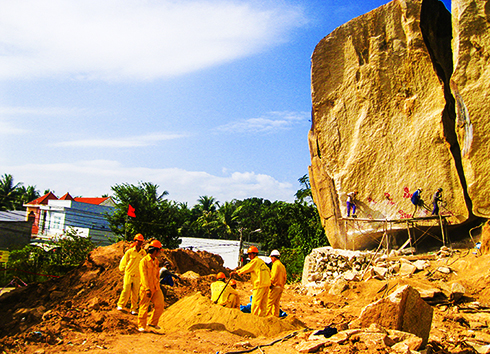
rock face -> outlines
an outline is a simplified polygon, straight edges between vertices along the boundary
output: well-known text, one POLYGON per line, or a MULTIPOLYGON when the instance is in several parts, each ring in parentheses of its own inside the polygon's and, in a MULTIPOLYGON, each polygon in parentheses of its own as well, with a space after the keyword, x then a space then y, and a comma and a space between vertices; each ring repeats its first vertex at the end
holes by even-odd
POLYGON ((490 174, 490 146, 487 142, 490 128, 488 93, 490 89, 490 68, 488 64, 490 57, 490 1, 484 0, 477 1, 465 0, 452 1, 453 45, 454 72, 451 78, 451 90, 456 100, 457 126, 458 139, 462 149, 462 162, 468 186, 468 192, 473 204, 473 214, 490 219, 490 200, 489 196, 490 174))
MULTIPOLYGON (((482 171, 490 164, 489 148, 484 149, 485 124, 479 131, 467 124, 467 116, 456 119, 455 101, 450 91, 450 78, 453 71, 451 41, 452 34, 451 15, 439 0, 395 0, 341 26, 319 42, 312 56, 312 126, 308 137, 311 159, 309 170, 311 189, 330 243, 335 248, 364 249, 376 244, 367 234, 382 231, 383 225, 341 220, 346 214, 347 193, 357 190, 358 218, 385 219, 402 219, 411 217, 415 209, 409 198, 418 187, 423 189, 421 196, 427 208, 420 207, 414 216, 430 216, 432 196, 439 187, 444 188, 441 212, 453 224, 463 223, 475 215, 483 215, 490 201, 484 192, 490 177, 482 171), (469 132, 473 129, 473 140, 467 153, 469 132), (475 197, 479 191, 482 198, 475 197)), ((489 70, 485 71, 486 49, 482 49, 478 60, 469 55, 479 42, 482 48, 488 47, 484 34, 476 39, 459 36, 460 44, 459 52, 467 52, 465 65, 457 63, 460 73, 453 82, 453 90, 459 88, 458 104, 464 103, 467 109, 482 109, 489 70), (478 67, 472 75, 464 75, 464 67, 478 67), (481 95, 470 99, 470 94, 476 84, 481 95)), ((488 26, 485 15, 486 1, 478 2, 478 7, 468 0, 460 21, 467 27, 466 21, 476 21, 468 8, 481 16, 477 18, 488 26)), ((474 127, 482 118, 471 118, 474 127)), ((475 33, 481 28, 473 24, 475 33)))

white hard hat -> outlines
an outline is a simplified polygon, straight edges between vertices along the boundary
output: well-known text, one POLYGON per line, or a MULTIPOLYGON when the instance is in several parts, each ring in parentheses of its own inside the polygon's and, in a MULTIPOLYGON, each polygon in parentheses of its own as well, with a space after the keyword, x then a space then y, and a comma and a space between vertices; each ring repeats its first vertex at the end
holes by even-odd
POLYGON ((276 257, 280 257, 280 252, 277 250, 273 250, 270 255, 270 257, 274 256, 276 257))

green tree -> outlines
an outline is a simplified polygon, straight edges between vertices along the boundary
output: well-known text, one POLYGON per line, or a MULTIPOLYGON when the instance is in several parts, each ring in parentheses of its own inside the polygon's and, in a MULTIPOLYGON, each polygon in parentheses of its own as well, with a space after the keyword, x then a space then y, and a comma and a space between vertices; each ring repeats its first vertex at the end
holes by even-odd
POLYGON ((28 245, 20 250, 11 251, 7 265, 7 269, 5 279, 10 280, 17 277, 28 283, 48 280, 52 276, 61 276, 83 263, 86 259, 88 254, 95 248, 95 244, 88 238, 78 235, 74 228, 69 228, 64 235, 46 243, 42 247, 34 245, 28 245))
POLYGON ((314 203, 313 202, 313 201, 310 182, 309 183, 309 178, 307 174, 306 174, 297 180, 300 182, 301 187, 295 194, 296 200, 300 202, 314 203))
POLYGON ((214 197, 206 196, 200 196, 198 200, 197 208, 203 212, 215 212, 217 207, 219 206, 219 204, 214 197))
POLYGON ((219 204, 214 197, 206 196, 200 196, 196 205, 192 208, 193 219, 192 226, 195 232, 195 237, 208 238, 219 238, 219 223, 217 219, 217 209, 219 206, 219 204))
POLYGON ((158 185, 148 182, 141 182, 137 185, 129 184, 125 183, 111 187, 114 193, 114 200, 116 204, 115 212, 111 215, 106 215, 112 231, 121 238, 131 240, 136 233, 142 233, 146 239, 154 238, 160 240, 165 248, 176 248, 179 244, 179 230, 184 222, 181 215, 179 205, 164 198, 169 192, 158 193, 158 185), (128 217, 127 215, 129 204, 135 209, 136 218, 128 217))
POLYGON ((39 191, 37 191, 35 186, 28 186, 26 187, 22 185, 18 188, 19 192, 18 196, 17 201, 18 206, 23 208, 23 205, 32 201, 40 197, 40 195, 39 191))
POLYGON ((225 202, 218 210, 216 221, 217 221, 218 237, 222 239, 237 239, 238 237, 239 215, 241 208, 236 206, 235 202, 225 202))
POLYGON ((22 182, 20 182, 15 184, 13 176, 9 174, 4 174, 0 179, 0 210, 25 210, 25 207, 23 205, 39 197, 40 196, 39 192, 35 189, 35 186, 31 186, 25 187, 22 182))
POLYGON ((19 189, 22 183, 14 184, 14 180, 11 174, 4 174, 0 179, 0 210, 16 210, 17 202, 16 202, 19 195, 19 189))

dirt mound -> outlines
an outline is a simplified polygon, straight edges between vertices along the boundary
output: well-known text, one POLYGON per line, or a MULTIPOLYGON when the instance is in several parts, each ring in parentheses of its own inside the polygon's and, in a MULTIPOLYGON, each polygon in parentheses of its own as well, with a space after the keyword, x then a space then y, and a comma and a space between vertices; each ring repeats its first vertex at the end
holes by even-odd
POLYGON ((198 251, 196 252, 188 250, 178 249, 173 250, 163 250, 159 258, 167 260, 170 264, 172 270, 180 274, 184 274, 188 271, 192 271, 202 276, 205 275, 215 274, 221 271, 227 272, 223 266, 224 262, 220 256, 203 251, 198 251))
MULTIPOLYGON (((99 247, 92 251, 82 265, 60 278, 41 283, 31 284, 26 287, 14 290, 0 297, 0 307, 3 311, 0 320, 0 343, 12 342, 20 338, 32 340, 42 337, 44 342, 50 342, 62 337, 64 332, 69 330, 84 331, 114 331, 120 333, 131 333, 136 330, 134 317, 113 310, 122 289, 123 276, 118 267, 121 258, 131 244, 123 241, 106 247, 99 247), (33 336, 28 333, 42 333, 33 336)), ((220 271, 228 272, 224 267, 221 257, 210 253, 176 249, 177 250, 164 250, 159 256, 161 266, 166 259, 171 265, 171 270, 178 274, 191 269, 203 276, 197 279, 187 279, 182 277, 177 282, 177 287, 164 287, 165 300, 167 307, 187 294, 200 290, 209 293, 209 285, 214 279, 214 274, 220 271)))
POLYGON ((281 319, 274 317, 259 317, 242 312, 237 309, 226 308, 212 303, 210 299, 198 292, 182 299, 167 309, 162 316, 159 322, 160 327, 167 332, 172 332, 182 330, 187 330, 208 329, 212 330, 225 331, 242 336, 251 337, 272 337, 284 332, 292 331, 305 328, 305 325, 298 320, 293 316, 289 316, 285 319, 281 319))

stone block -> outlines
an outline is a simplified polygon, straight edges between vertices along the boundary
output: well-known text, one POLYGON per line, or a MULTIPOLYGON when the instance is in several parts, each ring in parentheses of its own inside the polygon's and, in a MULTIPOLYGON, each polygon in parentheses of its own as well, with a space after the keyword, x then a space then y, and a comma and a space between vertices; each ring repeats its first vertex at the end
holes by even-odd
POLYGON ((430 262, 429 262, 425 260, 418 260, 414 262, 413 261, 413 265, 417 268, 417 271, 421 271, 429 267, 430 267, 430 262))
POLYGON ((410 263, 408 263, 402 262, 398 274, 401 276, 405 276, 409 277, 413 275, 417 269, 415 266, 410 263))
POLYGON ((386 297, 366 306, 362 311, 359 317, 359 323, 362 328, 368 327, 373 323, 378 324, 384 328, 398 330, 414 334, 422 339, 423 347, 427 344, 428 339, 432 322, 433 311, 432 307, 423 301, 417 291, 410 286, 406 285, 398 289, 393 293, 386 297))
POLYGON ((460 283, 456 282, 452 284, 451 285, 451 293, 449 299, 450 301, 457 302, 463 297, 466 291, 466 290, 460 283))
POLYGON ((318 351, 320 348, 324 346, 327 341, 327 338, 323 340, 305 341, 300 343, 296 346, 296 350, 301 353, 310 353, 318 351))
POLYGON ((388 271, 388 268, 384 267, 374 266, 373 269, 374 273, 384 279, 388 271))

